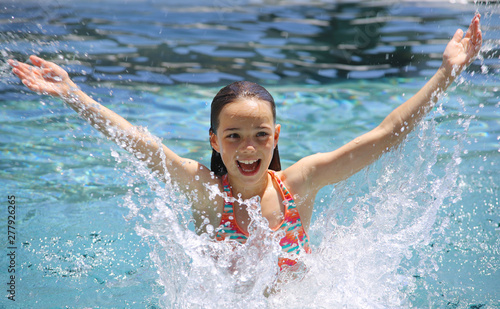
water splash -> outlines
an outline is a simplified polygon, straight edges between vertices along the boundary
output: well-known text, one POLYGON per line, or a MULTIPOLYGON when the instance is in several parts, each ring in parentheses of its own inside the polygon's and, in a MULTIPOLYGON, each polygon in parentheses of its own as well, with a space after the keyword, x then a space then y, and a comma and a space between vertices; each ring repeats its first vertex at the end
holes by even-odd
MULTIPOLYGON (((273 260, 273 250, 261 257, 259 252, 243 246, 236 249, 226 243, 213 243, 203 236, 197 236, 191 228, 189 204, 177 194, 174 187, 160 183, 135 158, 114 152, 112 156, 128 164, 125 174, 130 189, 121 202, 130 212, 124 217, 150 247, 149 254, 154 262, 161 291, 153 297, 159 297, 164 307, 209 307, 219 303, 221 307, 412 307, 434 307, 472 308, 475 301, 479 304, 498 299, 498 291, 485 292, 487 284, 467 284, 468 280, 485 281, 493 287, 498 287, 499 210, 497 165, 499 148, 498 138, 481 148, 473 136, 498 135, 494 120, 485 121, 492 127, 481 129, 479 119, 463 118, 468 102, 457 100, 445 108, 440 104, 437 122, 425 123, 400 150, 385 156, 372 168, 337 186, 330 196, 332 202, 313 225, 312 232, 318 234, 312 254, 303 258, 309 270, 303 278, 280 286, 281 292, 264 298, 265 289, 274 279, 276 265, 267 261, 273 260), (233 260, 247 256, 247 261, 265 261, 260 264, 244 267, 236 274, 230 271, 233 260), (452 276, 459 284, 447 283, 446 268, 450 273, 469 272, 479 275, 470 278, 452 276), (441 130, 440 120, 452 124, 453 128, 441 130), (449 255, 460 256, 443 264, 442 260, 449 255), (235 286, 243 286, 248 293, 235 292, 235 286), (460 202, 464 195, 471 200, 470 205, 460 202), (464 162, 472 167, 464 173, 464 162), (218 254, 223 257, 217 261, 211 257, 218 254), (494 146, 496 153, 489 151, 494 146)), ((32 240, 33 261, 48 270, 54 269, 54 287, 60 288, 61 278, 70 274, 84 278, 98 267, 111 274, 121 272, 107 264, 128 263, 124 258, 108 258, 119 249, 116 244, 102 249, 96 244, 99 259, 83 257, 78 253, 92 247, 86 243, 73 251, 60 243, 46 240, 39 246, 32 240)), ((113 59, 111 65, 119 65, 120 46, 108 41, 87 41, 86 35, 67 35, 67 43, 49 42, 39 35, 30 43, 20 32, 12 31, 5 38, 7 52, 2 52, 3 58, 14 57, 22 59, 28 53, 48 52, 52 54, 79 51, 69 63, 108 58, 113 59)), ((475 85, 485 92, 465 95, 465 100, 474 102, 478 95, 484 97, 490 112, 483 112, 483 118, 498 114, 498 79, 494 75, 498 70, 498 40, 495 36, 498 30, 494 6, 488 6, 491 22, 483 29, 494 37, 485 42, 481 56, 481 72, 488 75, 484 83, 478 73, 475 85)), ((198 69, 199 63, 188 58, 197 55, 187 47, 200 44, 189 41, 178 46, 167 40, 168 49, 179 55, 184 47, 186 63, 198 69)), ((80 198, 86 181, 76 182, 74 177, 65 177, 56 184, 80 198)), ((144 57, 133 58, 136 49, 124 49, 139 73, 131 76, 133 83, 152 82, 151 78, 141 78, 144 57)), ((101 81, 101 76, 91 68, 84 66, 89 73, 78 76, 81 82, 101 81)), ((1 63, 0 74, 19 92, 7 64, 1 63)), ((23 172, 12 172, 16 175, 42 174, 37 166, 47 166, 36 161, 23 172)), ((292 67, 282 71, 303 77, 299 82, 315 72, 292 67)), ((107 286, 125 286, 136 282, 121 277, 107 282, 107 286)), ((263 42, 265 51, 278 41, 271 29, 263 42)), ((31 183, 30 190, 51 198, 46 186, 31 183)), ((118 41, 126 39, 122 34, 139 30, 121 28, 113 33, 118 41)), ((134 14, 111 14, 102 18, 126 19, 134 14)), ((147 14, 148 23, 163 24, 163 15, 152 18, 147 14)), ((73 160, 73 154, 61 151, 62 155, 52 159, 73 160)), ((34 278, 32 273, 26 282, 49 282, 46 277, 34 278)), ((19 138, 18 127, 2 136, 19 138)), ((293 46, 298 58, 305 56, 304 48, 293 46)), ((73 284, 76 289, 91 290, 92 285, 73 284)), ((447 9, 448 21, 461 15, 447 9)), ((221 67, 235 67, 240 73, 242 65, 230 63, 221 67)), ((109 72, 103 81, 115 81, 113 74, 109 72)), ((16 178, 20 184, 30 182, 31 178, 16 178)), ((435 24, 430 24, 425 33, 435 32, 435 24)), ((387 29, 395 37, 398 33, 398 27, 387 29)), ((65 140, 73 140, 60 134, 58 145, 65 140)), ((17 143, 10 149, 31 147, 17 143)), ((23 105, 25 110, 31 110, 33 105, 29 102, 23 105)), ((88 25, 92 29, 102 28, 103 24, 88 25)), ((185 71, 184 65, 169 72, 185 71)), ((458 81, 464 87, 466 79, 462 76, 458 81)), ((8 169, 19 161, 9 160, 8 169)), ((39 209, 39 196, 32 207, 39 209)), ((84 236, 92 244, 95 236, 84 236)), ((251 69, 257 61, 247 61, 251 69)), ((22 122, 23 129, 30 126, 29 122, 22 122)), ((92 306, 91 298, 87 298, 86 306, 92 306)), ((225 61, 231 57, 221 57, 216 61, 225 61)), ((40 129, 29 133, 37 137, 40 129)), ((137 251, 133 246, 122 251, 137 251)), ((158 75, 149 75, 163 83, 158 75)), ((256 224, 265 229, 256 216, 256 224)), ((196 78, 190 77, 189 82, 197 83, 196 78)), ((115 22, 108 19, 107 24, 114 26, 115 22)), ((152 54, 159 55, 156 45, 152 54)), ((102 295, 110 295, 109 291, 102 290, 102 295)), ((292 119, 302 116, 290 113, 292 119)), ((81 299, 76 295, 69 302, 81 299)), ((425 64, 434 69, 432 61, 425 64)), ((122 289, 115 294, 127 294, 122 289)), ((387 82, 380 89, 388 89, 387 82)), ((146 285, 154 285, 149 278, 146 285)), ((66 118, 66 128, 71 126, 66 118)), ((96 305, 109 304, 111 300, 96 305)), ((205 33, 205 26, 198 30, 205 33)), ((60 15, 54 21, 61 22, 60 15)), ((42 28, 52 29, 48 24, 42 28)), ((411 37, 407 41, 420 39, 411 37)))
MULTIPOLYGON (((196 306, 205 307, 210 304, 217 304, 223 307, 230 307, 235 303, 263 306, 267 301, 265 296, 277 287, 278 255, 281 251, 279 240, 284 235, 272 231, 268 226, 268 221, 260 214, 260 202, 258 198, 247 200, 238 199, 239 203, 247 207, 251 221, 248 228, 251 235, 243 246, 232 241, 215 242, 207 233, 199 236, 191 229, 187 228, 190 224, 189 204, 169 182, 164 186, 133 156, 112 151, 112 156, 119 162, 123 161, 130 162, 126 174, 130 176, 129 189, 122 205, 130 209, 126 219, 130 221, 139 218, 136 222, 135 230, 151 247, 150 257, 158 269, 159 281, 165 290, 160 300, 165 307, 189 307, 196 306), (140 178, 144 179, 153 192, 152 197, 139 188, 140 178)), ((223 195, 217 188, 210 187, 212 198, 223 195)))
MULTIPOLYGON (((458 185, 459 173, 457 168, 461 162, 464 141, 472 119, 457 122, 462 130, 454 135, 454 146, 444 146, 439 140, 435 121, 425 121, 401 148, 383 157, 374 169, 369 169, 352 179, 337 186, 331 195, 332 205, 313 225, 314 233, 320 233, 322 239, 310 255, 302 256, 307 270, 300 278, 278 278, 276 261, 280 251, 278 235, 269 229, 267 221, 261 216, 259 200, 238 201, 246 205, 252 220, 249 227, 251 235, 245 245, 236 245, 231 242, 215 242, 206 234, 199 236, 188 227, 190 223, 189 203, 170 185, 163 186, 131 155, 112 152, 112 156, 119 160, 131 162, 128 173, 134 177, 130 187, 137 186, 137 176, 142 176, 155 195, 149 197, 139 189, 130 189, 122 204, 130 210, 127 220, 140 217, 134 230, 151 246, 150 256, 158 269, 159 281, 165 290, 160 299, 164 307, 238 307, 242 308, 269 307, 311 308, 348 306, 355 308, 378 308, 410 306, 413 293, 419 288, 419 278, 433 275, 438 268, 439 252, 445 244, 434 244, 432 240, 443 234, 448 223, 446 218, 439 218, 438 213, 444 205, 461 200, 461 191, 458 185), (442 159, 442 153, 451 152, 449 159, 442 159), (350 213, 345 220, 339 219, 342 213, 350 213), (443 173, 436 168, 445 163, 443 173)), ((223 194, 216 188, 210 188, 213 197, 223 194)), ((435 112, 440 113, 440 105, 435 112)))

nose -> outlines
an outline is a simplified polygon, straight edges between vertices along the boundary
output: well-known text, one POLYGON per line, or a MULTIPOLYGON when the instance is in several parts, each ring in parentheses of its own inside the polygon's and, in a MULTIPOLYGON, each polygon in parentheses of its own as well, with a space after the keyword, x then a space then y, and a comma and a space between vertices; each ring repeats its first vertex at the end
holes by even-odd
POLYGON ((255 144, 252 138, 250 137, 248 137, 243 140, 241 150, 242 153, 250 153, 255 152, 255 144))

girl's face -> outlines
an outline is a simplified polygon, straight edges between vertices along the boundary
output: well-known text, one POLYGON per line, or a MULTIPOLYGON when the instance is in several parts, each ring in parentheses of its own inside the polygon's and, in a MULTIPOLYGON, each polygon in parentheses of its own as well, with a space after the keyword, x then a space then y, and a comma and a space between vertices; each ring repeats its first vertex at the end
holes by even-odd
POLYGON ((224 106, 219 115, 219 127, 216 129, 218 134, 212 134, 210 138, 211 144, 215 151, 219 152, 230 176, 239 178, 242 177, 247 182, 259 179, 267 175, 267 170, 272 158, 274 149, 277 145, 280 131, 280 125, 275 125, 270 103, 254 98, 244 98, 235 101, 224 106))

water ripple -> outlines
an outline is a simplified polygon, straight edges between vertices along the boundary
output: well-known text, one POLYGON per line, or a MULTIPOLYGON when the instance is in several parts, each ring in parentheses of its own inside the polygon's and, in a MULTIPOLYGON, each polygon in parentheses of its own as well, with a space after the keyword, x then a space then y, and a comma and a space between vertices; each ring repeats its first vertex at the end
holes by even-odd
MULTIPOLYGON (((465 28, 476 8, 483 9, 480 5, 453 5, 440 3, 425 7, 408 2, 398 3, 314 3, 307 5, 292 3, 261 4, 243 1, 238 2, 218 1, 201 5, 199 1, 175 2, 168 5, 153 1, 131 1, 124 5, 116 5, 115 1, 53 4, 27 1, 22 4, 8 5, 0 16, 0 47, 11 57, 26 59, 27 54, 34 53, 67 65, 88 65, 91 69, 98 67, 98 73, 89 74, 95 80, 117 82, 127 81, 166 84, 176 83, 223 84, 229 79, 248 79, 271 84, 306 83, 329 83, 346 78, 376 79, 381 77, 430 75, 434 72, 435 66, 429 66, 427 61, 438 57, 457 27, 465 28), (418 56, 418 69, 414 65, 414 55, 418 56), (260 63, 267 63, 266 69, 261 67, 260 63)), ((488 31, 488 39, 498 38, 498 24, 493 13, 483 15, 483 28, 488 31)), ((487 60, 499 53, 495 46, 485 54, 487 60)), ((489 66, 499 66, 496 58, 489 66)), ((476 64, 472 69, 480 70, 476 64)), ((80 81, 87 80, 79 76, 80 81)))

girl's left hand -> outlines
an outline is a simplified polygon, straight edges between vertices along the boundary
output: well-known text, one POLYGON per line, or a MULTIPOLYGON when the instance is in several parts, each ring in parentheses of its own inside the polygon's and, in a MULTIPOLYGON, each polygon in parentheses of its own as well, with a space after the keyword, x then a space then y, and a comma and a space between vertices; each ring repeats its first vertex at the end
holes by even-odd
POLYGON ((482 43, 482 34, 480 28, 480 22, 481 14, 476 13, 464 37, 463 34, 463 30, 458 29, 452 39, 448 44, 443 54, 443 65, 446 70, 451 73, 454 69, 455 71, 457 75, 467 66, 473 61, 478 54, 482 43))

